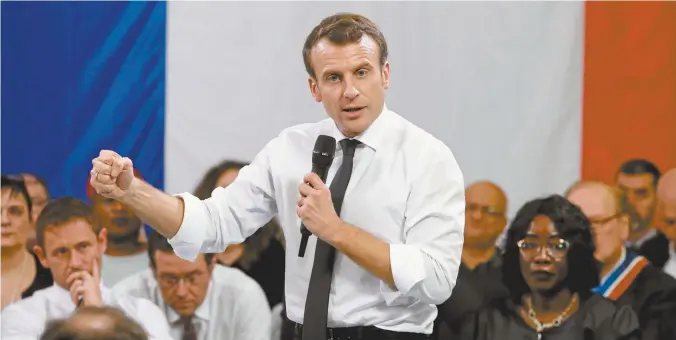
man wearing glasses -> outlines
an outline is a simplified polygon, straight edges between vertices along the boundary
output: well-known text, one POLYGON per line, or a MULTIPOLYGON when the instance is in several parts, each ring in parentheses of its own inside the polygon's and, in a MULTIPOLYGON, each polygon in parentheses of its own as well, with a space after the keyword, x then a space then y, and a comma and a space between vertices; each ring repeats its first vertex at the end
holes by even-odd
POLYGON ((570 202, 579 206, 591 223, 596 249, 595 257, 602 264, 600 285, 594 291, 616 302, 620 305, 630 305, 639 317, 642 340, 672 339, 676 331, 673 320, 669 321, 666 315, 676 309, 676 281, 651 264, 647 259, 626 248, 625 243, 629 235, 629 217, 622 210, 622 201, 620 192, 604 183, 596 182, 579 182, 568 190, 567 197, 570 202))
POLYGON ((465 227, 463 248, 457 283, 450 298, 439 307, 439 313, 435 322, 435 329, 433 338, 439 339, 456 338, 460 336, 458 333, 463 322, 463 316, 477 309, 485 302, 506 294, 506 290, 500 282, 500 252, 496 242, 505 229, 507 222, 507 198, 505 193, 497 184, 487 181, 479 181, 468 186, 465 191, 465 227))
POLYGON ((215 264, 212 254, 202 254, 193 262, 179 258, 174 252, 167 239, 153 230, 148 236, 148 250, 151 268, 126 278, 115 285, 114 291, 150 300, 159 306, 166 316, 170 324, 172 339, 179 340, 235 339, 258 340, 269 340, 271 335, 271 311, 265 295, 261 287, 252 279, 239 270, 215 264))

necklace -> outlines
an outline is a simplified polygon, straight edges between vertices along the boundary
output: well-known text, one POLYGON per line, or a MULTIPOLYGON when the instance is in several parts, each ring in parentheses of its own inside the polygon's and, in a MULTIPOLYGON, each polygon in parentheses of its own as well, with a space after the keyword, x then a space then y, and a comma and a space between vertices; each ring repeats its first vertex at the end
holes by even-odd
POLYGON ((564 319, 568 317, 571 310, 578 300, 578 295, 574 294, 571 300, 563 312, 558 315, 552 322, 547 323, 543 323, 538 319, 532 303, 532 299, 529 297, 525 300, 528 308, 528 317, 532 323, 536 326, 537 338, 539 340, 541 340, 543 331, 552 328, 559 327, 562 323, 564 319))

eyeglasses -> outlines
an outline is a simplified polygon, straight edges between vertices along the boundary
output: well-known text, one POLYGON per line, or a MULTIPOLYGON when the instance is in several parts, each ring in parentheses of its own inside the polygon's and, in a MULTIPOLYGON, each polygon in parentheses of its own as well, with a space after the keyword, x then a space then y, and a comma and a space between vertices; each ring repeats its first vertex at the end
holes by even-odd
POLYGON ((190 273, 190 274, 179 276, 168 274, 163 274, 158 277, 159 284, 165 287, 171 287, 176 286, 182 281, 187 285, 194 285, 203 277, 204 273, 190 273))
POLYGON ((620 216, 623 212, 619 211, 614 214, 610 216, 601 218, 591 218, 589 219, 592 229, 603 229, 603 227, 607 226, 609 222, 610 222, 620 216))
POLYGON ((543 247, 545 248, 547 253, 551 256, 556 258, 560 258, 564 257, 567 253, 569 249, 570 245, 568 241, 561 238, 551 238, 544 244, 535 240, 531 239, 523 239, 517 242, 517 245, 524 256, 531 258, 535 256, 540 253, 543 247))
POLYGON ((478 211, 485 215, 495 218, 497 218, 504 217, 504 213, 499 211, 496 209, 490 206, 484 206, 474 203, 466 203, 465 207, 465 211, 468 212, 474 212, 478 211))

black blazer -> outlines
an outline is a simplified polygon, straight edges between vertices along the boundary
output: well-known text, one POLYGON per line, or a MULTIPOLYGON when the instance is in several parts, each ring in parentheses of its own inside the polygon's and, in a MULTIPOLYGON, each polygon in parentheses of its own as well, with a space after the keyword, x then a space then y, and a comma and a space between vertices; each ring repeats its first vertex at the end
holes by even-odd
MULTIPOLYGON (((542 335, 542 340, 640 340, 638 320, 632 309, 628 306, 618 307, 611 301, 597 294, 591 294, 581 298, 579 310, 574 314, 559 327, 545 330, 542 335)), ((490 304, 471 317, 463 327, 460 339, 465 340, 510 340, 537 339, 537 333, 523 321, 518 312, 518 306, 510 299, 499 299, 490 304)))
POLYGON ((623 294, 616 301, 619 306, 631 306, 638 316, 639 321, 642 334, 642 340, 663 340, 668 339, 672 340, 676 339, 672 334, 676 334, 676 318, 669 320, 668 315, 676 316, 676 280, 649 263, 641 271, 623 294))

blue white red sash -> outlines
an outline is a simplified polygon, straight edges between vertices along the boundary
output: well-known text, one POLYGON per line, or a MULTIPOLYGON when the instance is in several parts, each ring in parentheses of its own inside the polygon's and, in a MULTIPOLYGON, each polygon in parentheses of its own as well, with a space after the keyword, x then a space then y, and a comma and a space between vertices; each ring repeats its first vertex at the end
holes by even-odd
POLYGON ((593 289, 594 292, 600 294, 609 299, 616 300, 624 293, 644 267, 649 263, 647 259, 631 251, 627 251, 624 261, 608 275, 607 279, 602 282, 599 286, 593 289))

